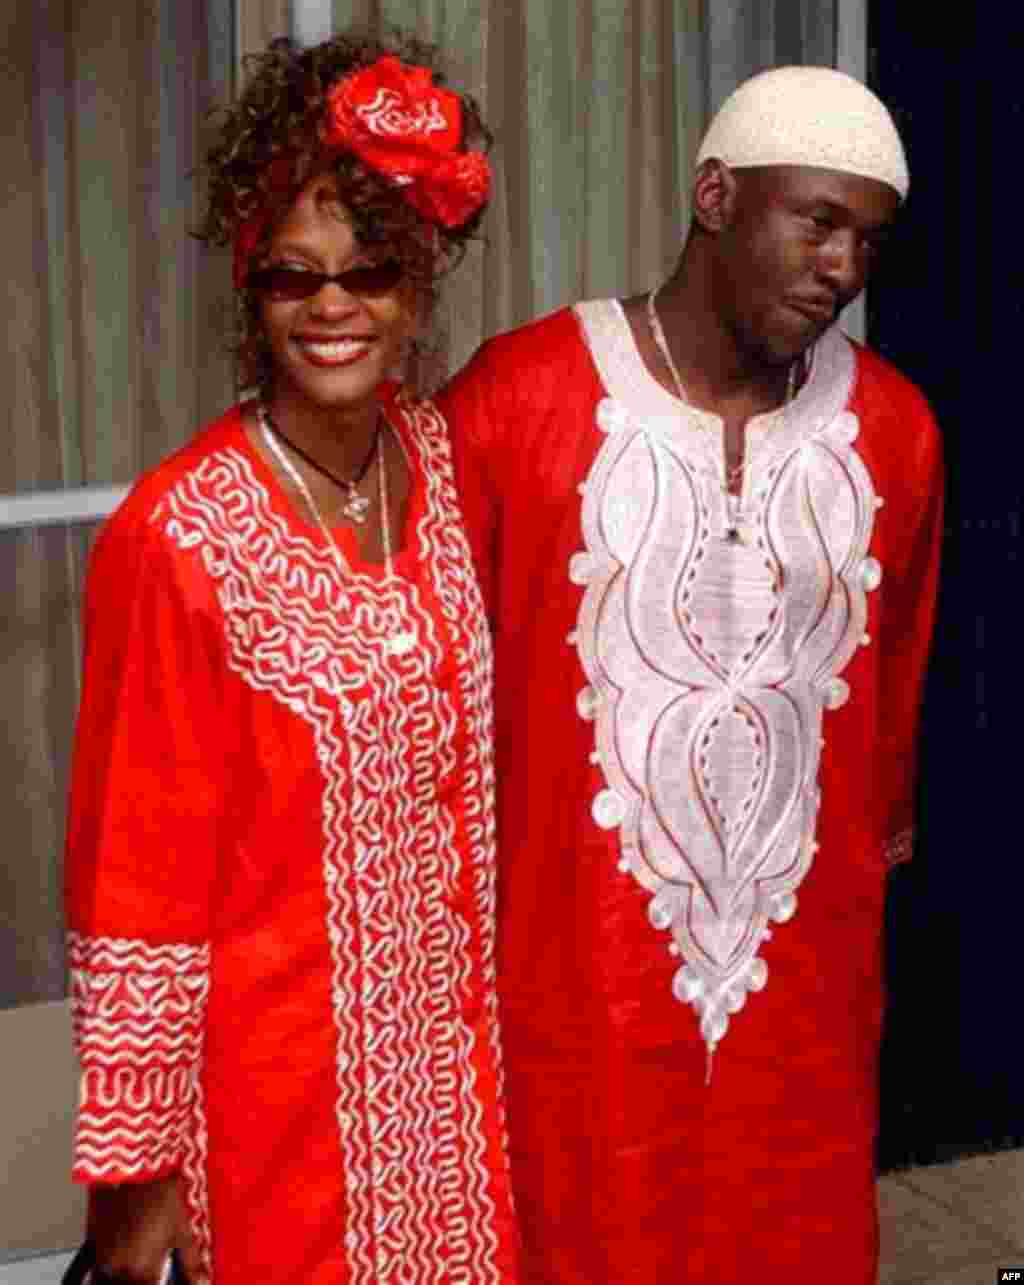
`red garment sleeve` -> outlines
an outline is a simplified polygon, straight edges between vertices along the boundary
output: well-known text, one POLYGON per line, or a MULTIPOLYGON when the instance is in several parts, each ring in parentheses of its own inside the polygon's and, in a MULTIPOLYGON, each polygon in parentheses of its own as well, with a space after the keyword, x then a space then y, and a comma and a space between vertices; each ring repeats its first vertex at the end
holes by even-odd
POLYGON ((78 1181, 146 1181, 186 1167, 196 1148, 206 999, 209 985, 210 890, 216 853, 223 751, 218 736, 218 687, 223 670, 218 651, 218 608, 197 555, 178 550, 135 495, 107 524, 94 551, 86 592, 83 692, 76 735, 66 850, 66 905, 73 1027, 81 1074, 73 1175, 78 1181))
POLYGON ((883 858, 890 867, 911 858, 913 849, 918 726, 936 606, 943 521, 943 479, 941 439, 930 410, 916 389, 904 384, 912 404, 898 406, 891 423, 899 426, 897 467, 906 496, 893 504, 887 517, 892 533, 885 558, 880 635, 879 753, 877 763, 877 785, 885 819, 883 858))

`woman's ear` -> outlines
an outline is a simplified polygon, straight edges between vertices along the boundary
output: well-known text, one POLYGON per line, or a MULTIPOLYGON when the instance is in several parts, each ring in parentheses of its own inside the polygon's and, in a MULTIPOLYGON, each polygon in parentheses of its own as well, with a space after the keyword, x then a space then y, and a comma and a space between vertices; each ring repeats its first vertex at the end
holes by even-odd
POLYGON ((705 232, 715 235, 730 223, 735 209, 738 187, 737 177, 725 163, 714 157, 705 161, 698 170, 695 179, 692 197, 693 219, 705 232))

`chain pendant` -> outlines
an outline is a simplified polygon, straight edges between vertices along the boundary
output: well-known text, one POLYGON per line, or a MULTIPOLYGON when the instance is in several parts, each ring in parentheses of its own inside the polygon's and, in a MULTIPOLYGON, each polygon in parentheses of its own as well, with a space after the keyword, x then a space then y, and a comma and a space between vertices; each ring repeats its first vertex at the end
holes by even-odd
POLYGON ((368 498, 359 494, 353 486, 350 490, 349 495, 341 510, 343 516, 354 523, 360 525, 365 522, 370 502, 368 498))
POLYGON ((747 524, 745 516, 741 507, 741 497, 725 492, 726 519, 723 539, 729 543, 748 544, 747 524))

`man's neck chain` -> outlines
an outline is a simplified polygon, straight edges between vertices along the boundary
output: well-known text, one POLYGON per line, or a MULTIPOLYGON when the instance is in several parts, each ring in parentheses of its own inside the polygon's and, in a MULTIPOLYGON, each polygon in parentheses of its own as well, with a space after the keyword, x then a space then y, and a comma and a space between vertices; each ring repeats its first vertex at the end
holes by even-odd
MULTIPOLYGON (((723 458, 721 488, 727 516, 724 538, 731 542, 742 542, 743 515, 741 505, 742 495, 733 494, 733 488, 741 484, 744 476, 745 462, 743 458, 736 465, 729 467, 725 459, 723 442, 723 458)), ((671 353, 656 307, 656 300, 661 286, 649 292, 646 309, 648 324, 653 339, 663 361, 672 378, 678 400, 691 405, 677 365, 671 353)), ((787 384, 782 408, 783 412, 795 396, 800 362, 799 358, 790 363, 787 378, 787 384)))

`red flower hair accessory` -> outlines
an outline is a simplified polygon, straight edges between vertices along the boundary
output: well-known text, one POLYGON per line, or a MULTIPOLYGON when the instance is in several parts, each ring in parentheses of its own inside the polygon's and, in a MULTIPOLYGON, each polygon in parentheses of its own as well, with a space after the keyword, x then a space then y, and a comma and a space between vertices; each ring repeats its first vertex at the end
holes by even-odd
POLYGON ((328 92, 326 117, 321 136, 328 147, 345 148, 401 189, 402 197, 429 221, 451 229, 461 226, 486 203, 490 190, 490 165, 483 153, 459 151, 462 135, 462 103, 456 94, 434 85, 430 69, 405 65, 394 55, 384 56, 368 67, 344 78, 328 92))

